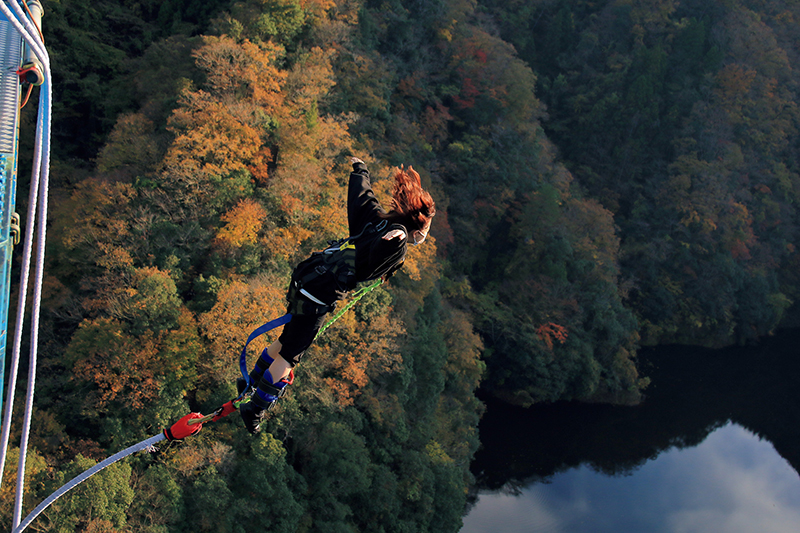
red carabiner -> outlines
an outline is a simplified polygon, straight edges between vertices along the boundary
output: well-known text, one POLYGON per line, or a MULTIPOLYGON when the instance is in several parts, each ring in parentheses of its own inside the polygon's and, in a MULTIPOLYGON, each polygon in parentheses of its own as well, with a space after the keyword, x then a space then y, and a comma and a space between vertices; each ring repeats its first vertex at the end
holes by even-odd
POLYGON ((197 434, 203 428, 203 422, 198 422, 194 420, 206 418, 201 413, 189 413, 183 417, 169 428, 165 429, 164 432, 165 437, 170 441, 181 440, 189 436, 197 434))

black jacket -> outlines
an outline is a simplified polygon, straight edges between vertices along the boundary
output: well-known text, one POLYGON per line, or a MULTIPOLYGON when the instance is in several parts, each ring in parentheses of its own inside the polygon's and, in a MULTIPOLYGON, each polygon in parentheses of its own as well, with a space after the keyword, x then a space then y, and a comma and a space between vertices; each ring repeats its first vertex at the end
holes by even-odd
POLYGON ((385 212, 375 196, 371 186, 369 172, 363 163, 354 163, 354 170, 350 176, 348 192, 348 217, 350 236, 359 235, 370 222, 374 228, 381 228, 378 232, 367 232, 356 241, 356 277, 359 282, 374 279, 392 273, 403 264, 407 247, 405 238, 381 239, 391 229, 399 229, 408 234, 407 228, 399 224, 380 224, 385 221, 378 215, 385 212))

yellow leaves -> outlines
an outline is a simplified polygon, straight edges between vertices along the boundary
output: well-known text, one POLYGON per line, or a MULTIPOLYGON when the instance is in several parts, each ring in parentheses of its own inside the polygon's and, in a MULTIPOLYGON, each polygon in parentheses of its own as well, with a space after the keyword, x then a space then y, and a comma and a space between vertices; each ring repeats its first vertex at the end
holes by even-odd
POLYGON ((300 6, 305 10, 315 11, 317 10, 326 11, 331 9, 337 6, 337 2, 334 0, 300 0, 300 6))
POLYGON ((332 202, 319 206, 318 211, 318 223, 313 225, 314 230, 327 235, 344 237, 349 235, 349 230, 346 215, 345 217, 346 209, 344 198, 336 198, 337 202, 332 202))
POLYGON ((269 112, 281 104, 281 89, 287 73, 278 69, 275 64, 283 56, 283 48, 267 41, 259 46, 246 40, 240 44, 226 36, 218 37, 204 36, 204 45, 193 54, 197 66, 206 72, 207 78, 206 86, 210 92, 216 96, 227 96, 247 99, 260 106, 269 112))
POLYGON ((314 47, 299 61, 288 75, 285 87, 287 96, 292 102, 296 104, 299 110, 304 110, 327 94, 335 84, 334 76, 331 61, 335 54, 333 50, 324 50, 318 47, 314 47))
POLYGON ((168 129, 176 135, 164 161, 166 176, 183 180, 189 188, 201 183, 212 176, 224 176, 238 170, 246 170, 249 164, 255 159, 262 146, 261 131, 256 125, 244 122, 231 113, 229 106, 216 100, 209 94, 202 91, 195 92, 185 91, 181 99, 181 107, 175 111, 169 122, 168 129))
POLYGON ((446 320, 442 325, 444 337, 447 343, 448 358, 445 364, 445 368, 448 373, 458 378, 455 382, 471 391, 479 385, 481 376, 485 368, 485 364, 481 360, 481 354, 484 348, 481 338, 475 331, 469 315, 462 311, 455 309, 450 309, 446 320))
POLYGON ((454 461, 446 452, 442 446, 437 441, 433 440, 425 446, 425 453, 431 462, 438 465, 452 465, 454 461))
POLYGON ((687 227, 694 225, 699 226, 700 232, 706 234, 712 232, 717 229, 717 224, 714 218, 698 211, 689 206, 685 207, 679 207, 679 211, 682 213, 681 224, 687 227))
MULTIPOLYGON (((248 336, 256 327, 285 314, 285 293, 289 279, 261 276, 247 282, 241 281, 233 281, 217 293, 217 302, 212 309, 198 318, 201 330, 210 343, 212 357, 203 362, 203 371, 209 380, 219 380, 232 379, 239 367, 235 363, 237 356, 241 351, 248 336)), ((280 328, 253 342, 247 352, 256 356, 281 332, 280 328)), ((254 358, 249 365, 254 364, 254 358)))
POLYGON ((422 246, 409 246, 409 250, 406 256, 403 270, 412 280, 419 281, 432 275, 438 273, 439 266, 436 260, 436 242, 435 238, 429 235, 422 246))
POLYGON ((98 242, 97 249, 101 254, 97 259, 97 265, 105 268, 109 270, 123 270, 133 266, 133 259, 128 251, 123 248, 107 242, 98 242))
MULTIPOLYGON (((16 495, 15 489, 19 460, 19 448, 11 445, 5 458, 4 473, 0 487, 0 521, 10 526, 12 522, 16 495)), ((26 453, 24 485, 25 503, 27 509, 30 504, 30 500, 42 487, 42 479, 47 479, 43 476, 48 473, 49 468, 42 451, 35 446, 31 446, 26 453)), ((34 523, 32 529, 39 525, 34 523)))
POLYGON ((596 263, 611 266, 616 265, 616 259, 620 244, 614 225, 613 215, 596 201, 589 199, 579 199, 571 197, 564 201, 566 216, 565 225, 570 228, 576 250, 580 250, 595 259, 596 263))
POLYGON ((258 234, 267 216, 266 210, 257 202, 251 199, 246 199, 241 201, 224 215, 222 216, 222 220, 226 225, 217 232, 217 240, 232 247, 239 248, 245 245, 253 245, 257 243, 258 234))
POLYGON ((286 220, 288 226, 269 232, 267 245, 279 256, 291 260, 304 240, 316 236, 318 241, 312 244, 317 247, 324 244, 326 240, 348 235, 346 212, 345 188, 337 183, 334 174, 323 166, 320 160, 299 156, 295 159, 287 161, 275 175, 272 185, 272 191, 279 199, 282 218, 286 220))
POLYGON ((277 228, 272 230, 265 244, 273 255, 287 261, 292 259, 298 252, 303 241, 313 236, 313 232, 304 228, 296 226, 292 226, 287 228, 277 228))

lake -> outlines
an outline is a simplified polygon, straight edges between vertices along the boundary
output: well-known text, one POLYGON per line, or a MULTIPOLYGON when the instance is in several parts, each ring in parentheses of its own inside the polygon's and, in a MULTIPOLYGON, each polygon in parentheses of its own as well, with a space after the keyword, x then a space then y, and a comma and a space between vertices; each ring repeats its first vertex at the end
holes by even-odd
POLYGON ((673 346, 641 351, 640 370, 653 381, 641 406, 620 407, 562 402, 522 409, 487 399, 487 411, 480 425, 482 446, 471 467, 477 481, 461 533, 596 532, 794 532, 800 530, 800 355, 800 331, 787 331, 756 346, 717 350, 673 346))

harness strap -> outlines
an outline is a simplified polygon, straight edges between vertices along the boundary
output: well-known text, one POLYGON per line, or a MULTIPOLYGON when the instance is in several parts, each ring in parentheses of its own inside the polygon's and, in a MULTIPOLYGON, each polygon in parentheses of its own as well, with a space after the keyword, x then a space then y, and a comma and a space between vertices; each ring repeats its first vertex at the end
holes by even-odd
POLYGON ((324 253, 329 253, 347 246, 355 248, 355 241, 360 238, 366 233, 372 233, 381 231, 388 226, 388 220, 383 220, 373 228, 373 223, 371 222, 366 223, 361 232, 355 235, 347 237, 329 241, 329 247, 322 252, 324 253))
POLYGON ((306 290, 301 288, 299 292, 315 303, 316 303, 322 306, 327 306, 329 305, 325 303, 315 297, 307 291, 306 290))
POLYGON ((252 340, 278 327, 286 324, 291 320, 292 316, 289 312, 281 317, 273 320, 257 328, 250 334, 240 355, 240 369, 244 378, 244 379, 248 386, 251 384, 247 365, 247 347, 252 340))

